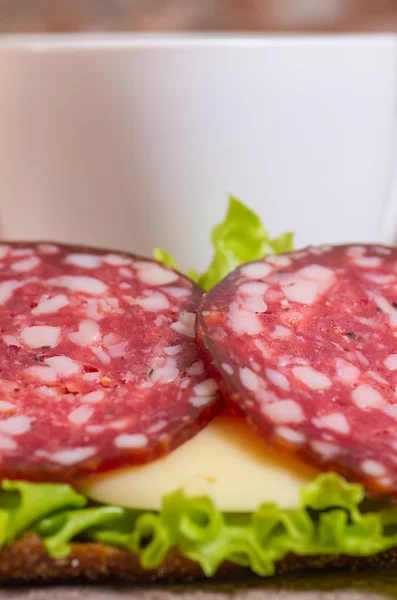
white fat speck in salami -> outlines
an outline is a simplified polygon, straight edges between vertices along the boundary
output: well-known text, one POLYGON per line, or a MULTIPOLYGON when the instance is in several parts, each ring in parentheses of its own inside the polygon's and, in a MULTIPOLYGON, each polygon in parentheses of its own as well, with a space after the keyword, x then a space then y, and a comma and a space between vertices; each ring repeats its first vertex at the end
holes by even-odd
POLYGON ((73 466, 77 465, 94 457, 96 453, 96 448, 92 447, 78 447, 78 448, 59 450, 53 453, 48 453, 45 451, 39 451, 36 453, 39 459, 43 460, 45 458, 50 461, 66 467, 73 466))
POLYGON ((215 382, 212 378, 209 378, 198 384, 193 388, 194 393, 198 396, 209 396, 213 395, 217 392, 218 388, 217 384, 215 382))
POLYGON ((315 440, 310 443, 311 448, 318 454, 323 461, 326 461, 332 459, 337 456, 340 452, 340 448, 336 445, 329 442, 319 440, 317 441, 315 440))
POLYGON ((148 430, 148 434, 151 434, 156 433, 162 430, 167 426, 167 422, 164 420, 157 421, 159 422, 153 424, 148 430))
POLYGON ((22 257, 31 256, 34 252, 33 248, 29 247, 22 247, 18 248, 15 248, 11 250, 11 255, 14 257, 22 257))
POLYGON ((314 425, 319 428, 328 429, 341 434, 348 434, 350 431, 350 427, 347 419, 344 414, 339 412, 334 412, 336 413, 331 413, 324 416, 317 417, 313 419, 314 425))
POLYGON ((85 431, 90 434, 94 434, 94 435, 103 433, 107 429, 106 425, 93 425, 87 424, 85 427, 85 431))
POLYGON ((180 353, 183 348, 181 345, 177 345, 175 346, 171 346, 163 349, 164 354, 165 354, 168 356, 174 356, 179 353, 180 353))
POLYGON ((16 409, 15 408, 15 405, 12 403, 7 401, 1 400, 0 401, 0 412, 5 412, 16 409))
POLYGON ((367 375, 369 376, 377 382, 383 384, 387 386, 388 385, 388 381, 377 373, 378 372, 371 371, 367 371, 367 375))
POLYGON ((366 252, 366 250, 365 246, 349 245, 348 244, 345 248, 345 254, 349 257, 350 257, 354 258, 363 256, 366 252))
MULTIPOLYGON (((29 367, 25 370, 26 374, 30 375, 41 382, 47 384, 49 384, 57 382, 57 375, 55 371, 49 367, 45 366, 38 365, 29 367)), ((43 395, 43 393, 40 394, 43 395)))
POLYGON ((305 416, 299 404, 293 400, 282 400, 263 407, 263 413, 269 417, 274 423, 284 424, 299 423, 305 420, 305 416))
POLYGON ((247 367, 242 367, 240 370, 240 376, 242 384, 245 388, 251 391, 257 391, 261 386, 261 381, 257 374, 253 371, 247 367))
POLYGON ((260 296, 248 296, 243 300, 241 304, 244 310, 258 314, 259 313, 265 313, 268 309, 267 305, 260 296))
POLYGON ((376 253, 382 255, 382 256, 391 254, 392 253, 392 249, 384 246, 375 246, 374 250, 375 250, 376 253))
POLYGON ((216 383, 210 376, 200 357, 195 339, 195 318, 202 292, 189 278, 154 261, 106 250, 51 244, 10 244, 4 251, 0 266, 0 436, 1 476, 46 481, 66 481, 96 472, 153 460, 193 436, 221 411, 223 406, 216 383), (128 275, 128 288, 121 286, 128 275))
POLYGON ((300 277, 314 281, 328 281, 334 278, 334 274, 333 270, 318 264, 312 264, 302 268, 299 272, 300 277))
POLYGON ((111 422, 109 426, 111 428, 117 430, 122 431, 127 427, 130 425, 130 419, 128 418, 126 419, 121 419, 114 421, 111 422))
POLYGON ((99 325, 94 321, 88 319, 84 319, 78 323, 78 331, 69 333, 68 337, 70 341, 79 346, 85 346, 89 347, 101 340, 101 333, 99 325))
POLYGON ((49 298, 42 298, 36 306, 32 310, 32 315, 39 315, 53 313, 58 312, 62 308, 68 305, 69 301, 66 295, 62 294, 58 294, 49 298))
POLYGON ((76 425, 81 425, 87 423, 93 414, 94 410, 91 406, 83 405, 70 412, 68 416, 68 420, 72 423, 76 425))
POLYGON ((271 336, 277 338, 290 337, 291 333, 290 329, 281 325, 276 325, 276 326, 271 336))
POLYGON ((96 372, 87 372, 82 375, 82 378, 86 381, 97 381, 100 379, 100 375, 99 371, 94 371, 96 372))
POLYGON ((111 361, 111 357, 107 354, 105 350, 99 346, 95 346, 91 347, 91 352, 104 364, 110 364, 111 361))
POLYGON ((84 269, 97 269, 101 265, 102 261, 100 256, 94 254, 82 253, 73 253, 68 255, 65 259, 65 263, 71 265, 84 269))
POLYGON ((397 353, 393 354, 391 354, 386 357, 384 361, 384 365, 385 365, 387 369, 392 371, 397 370, 397 353))
POLYGON ((361 463, 361 467, 364 473, 367 475, 374 477, 380 477, 386 474, 386 470, 384 466, 379 462, 374 460, 366 460, 361 463))
POLYGON ((282 285, 281 289, 284 295, 289 300, 301 304, 312 304, 321 299, 330 286, 332 281, 331 279, 317 279, 317 280, 304 276, 304 274, 298 272, 295 277, 287 278, 284 285, 282 285))
POLYGON ((0 305, 6 304, 12 297, 14 293, 21 285, 20 281, 12 280, 7 280, 9 281, 4 281, 0 283, 0 305))
POLYGON ((202 356, 215 378, 222 381, 222 392, 229 403, 238 405, 240 411, 268 443, 292 446, 304 461, 324 465, 365 483, 369 490, 376 492, 381 485, 397 498, 397 249, 370 245, 350 245, 307 249, 241 266, 202 297, 197 318, 197 335, 202 356), (263 312, 261 302, 266 304, 267 310, 263 312))
POLYGON ((239 287, 239 291, 242 295, 253 296, 261 296, 265 294, 268 289, 268 285, 262 282, 258 281, 252 281, 243 284, 239 287))
POLYGON ((360 362, 365 366, 368 366, 369 364, 369 362, 367 358, 363 353, 358 350, 357 349, 355 353, 360 362))
MULTIPOLYGON (((105 261, 104 262, 112 266, 116 267, 120 267, 125 266, 133 264, 132 263, 131 257, 123 256, 125 255, 115 254, 110 253, 101 258, 105 261)), ((142 264, 146 264, 148 263, 144 263, 142 264)))
POLYGON ((323 390, 327 389, 331 387, 332 383, 328 376, 309 366, 304 366, 298 367, 292 367, 292 372, 296 379, 303 383, 307 386, 314 390, 323 390))
POLYGON ((238 303, 234 303, 230 306, 229 317, 229 321, 230 325, 234 332, 239 334, 244 333, 250 335, 254 335, 260 332, 261 328, 261 324, 259 318, 253 313, 249 311, 241 309, 237 304, 238 303))
POLYGON ((189 295, 189 291, 188 289, 176 287, 168 286, 169 287, 162 288, 162 291, 168 295, 173 297, 176 298, 181 298, 185 297, 189 295))
POLYGON ((0 260, 6 258, 10 251, 11 250, 10 246, 1 244, 3 245, 0 245, 0 260))
POLYGON ((22 415, 16 415, 0 421, 0 433, 5 434, 12 436, 19 436, 29 431, 31 427, 32 418, 22 415))
POLYGON ((396 282, 396 278, 394 274, 382 274, 374 273, 370 272, 372 273, 364 273, 363 276, 368 280, 375 283, 382 285, 387 285, 396 282))
POLYGON ((251 263, 241 268, 241 271, 244 277, 248 279, 259 280, 267 276, 274 271, 270 264, 262 263, 251 263))
POLYGON ((103 390, 94 390, 96 391, 89 392, 83 395, 82 398, 82 402, 88 403, 91 404, 95 404, 99 403, 103 400, 104 396, 105 395, 103 390))
POLYGON ((48 280, 48 285, 56 287, 68 288, 73 291, 94 295, 102 295, 107 291, 108 287, 104 282, 94 277, 88 276, 62 275, 64 276, 55 277, 48 280))
POLYGON ((162 366, 155 366, 155 360, 149 374, 150 380, 153 382, 169 383, 177 379, 179 375, 179 370, 176 365, 176 361, 171 358, 167 358, 162 366))
POLYGON ((393 404, 395 405, 386 405, 382 407, 382 410, 387 414, 391 416, 396 419, 397 419, 397 404, 393 404))
POLYGON ((352 396, 354 403, 358 406, 362 408, 373 407, 378 407, 385 403, 381 393, 373 387, 367 384, 360 385, 352 391, 352 396))
POLYGON ((285 426, 280 426, 275 429, 275 433, 284 440, 292 444, 303 444, 306 440, 305 436, 299 432, 289 427, 285 426))
POLYGON ((178 279, 178 274, 172 271, 166 269, 156 265, 151 266, 151 267, 143 269, 139 272, 139 278, 146 284, 153 286, 160 286, 176 282, 178 279))
POLYGON ((189 367, 188 366, 187 373, 190 375, 199 375, 205 372, 205 368, 203 362, 200 360, 198 360, 189 367))
POLYGON ((190 338, 195 338, 195 313, 181 313, 178 321, 174 322, 171 326, 171 328, 180 334, 186 336, 190 338))
POLYGON ((112 345, 107 348, 109 354, 111 358, 115 358, 124 357, 126 350, 127 345, 127 341, 125 340, 123 341, 122 341, 117 344, 112 345))
POLYGON ((31 271, 37 267, 40 263, 40 259, 36 256, 32 256, 32 257, 12 263, 11 265, 11 269, 17 272, 27 272, 31 271))
POLYGON ((201 407, 205 406, 213 401, 214 397, 215 396, 199 396, 197 397, 191 397, 189 401, 194 407, 201 407))
POLYGON ((20 341, 16 336, 12 335, 3 335, 2 338, 3 342, 8 345, 11 346, 21 347, 22 345, 20 341))
POLYGON ((267 262, 276 267, 281 268, 289 267, 292 263, 292 262, 288 255, 277 255, 273 256, 271 255, 267 257, 267 262))
POLYGON ((115 438, 114 443, 116 447, 123 449, 137 449, 144 448, 148 445, 148 440, 146 436, 141 434, 120 434, 115 438))
POLYGON ((7 451, 13 452, 17 450, 18 449, 18 445, 16 441, 13 438, 5 436, 1 434, 0 435, 0 451, 5 452, 9 452, 7 451))
POLYGON ((56 254, 60 252, 60 247, 56 246, 58 245, 52 244, 42 243, 37 246, 37 249, 40 254, 48 254, 46 255, 56 254))
POLYGON ((154 292, 150 294, 143 298, 139 298, 135 300, 136 304, 145 310, 152 312, 157 312, 168 309, 170 307, 169 302, 166 296, 159 292, 154 292))
POLYGON ((57 346, 61 338, 61 328, 47 325, 36 325, 38 326, 23 327, 20 333, 20 338, 24 344, 32 348, 48 347, 52 348, 57 346))
POLYGON ((376 304, 378 310, 382 311, 388 315, 389 319, 389 324, 393 327, 397 327, 397 303, 391 303, 384 297, 380 295, 374 295, 369 292, 369 297, 371 297, 376 304))
POLYGON ((55 373, 61 377, 66 377, 75 374, 79 373, 82 369, 80 363, 72 359, 67 356, 61 355, 50 357, 44 360, 45 364, 55 371, 55 373))
POLYGON ((354 259, 354 263, 359 266, 365 268, 374 268, 378 267, 382 264, 382 260, 380 257, 376 256, 372 256, 370 257, 362 257, 356 258, 354 259))
MULTIPOLYGON (((123 277, 128 278, 128 279, 133 277, 133 274, 131 270, 125 267, 121 267, 120 269, 119 267, 119 274, 123 277)), ((129 288, 129 283, 128 286, 129 288)), ((122 285, 121 283, 120 285, 122 285)))
POLYGON ((346 385, 352 385, 359 379, 360 375, 360 370, 352 364, 342 358, 335 358, 336 369, 336 373, 337 379, 346 385))
MULTIPOLYGON (((323 246, 311 247, 307 250, 314 255, 319 255, 323 254, 332 250, 332 246, 326 245, 321 245, 323 246)), ((299 255, 303 257, 305 253, 305 251, 301 252, 299 252, 299 255)), ((295 255, 297 254, 296 252, 295 255)))
POLYGON ((274 369, 266 369, 265 373, 267 378, 271 383, 280 388, 284 390, 289 390, 291 386, 289 381, 287 377, 282 373, 274 369))

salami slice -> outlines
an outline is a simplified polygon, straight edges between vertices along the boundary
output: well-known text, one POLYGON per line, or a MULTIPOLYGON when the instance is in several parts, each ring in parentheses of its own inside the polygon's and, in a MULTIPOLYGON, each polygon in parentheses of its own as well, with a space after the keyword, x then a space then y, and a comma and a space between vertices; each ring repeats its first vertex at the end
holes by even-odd
POLYGON ((241 266, 203 297, 198 314, 198 338, 203 356, 215 376, 221 379, 221 390, 231 403, 244 413, 248 422, 270 443, 298 453, 307 461, 363 481, 373 493, 390 492, 397 496, 397 250, 381 246, 355 246, 317 247, 279 256, 270 256, 262 261, 241 266))
POLYGON ((193 436, 221 409, 216 383, 208 375, 198 353, 194 330, 195 314, 202 292, 188 278, 156 262, 121 253, 46 243, 28 244, 10 244, 0 246, 0 476, 47 480, 68 480, 72 477, 96 471, 153 460, 193 436))

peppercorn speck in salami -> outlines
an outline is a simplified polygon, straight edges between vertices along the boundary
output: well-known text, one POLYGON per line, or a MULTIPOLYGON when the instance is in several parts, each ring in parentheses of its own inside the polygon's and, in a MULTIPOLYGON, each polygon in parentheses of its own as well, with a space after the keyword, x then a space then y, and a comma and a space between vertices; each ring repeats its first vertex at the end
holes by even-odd
POLYGON ((126 464, 145 462, 167 452, 195 434, 221 409, 216 385, 207 373, 197 351, 194 328, 195 314, 202 292, 192 281, 172 269, 155 262, 121 253, 46 243, 28 244, 9 243, 0 247, 0 476, 45 480, 69 480, 73 477, 126 464))
POLYGON ((241 266, 203 297, 198 313, 198 340, 203 357, 214 376, 220 380, 221 389, 232 404, 245 414, 248 423, 259 431, 268 442, 298 453, 308 461, 360 480, 374 493, 387 491, 397 496, 397 250, 383 246, 359 245, 313 247, 285 255, 268 257, 262 261, 241 266))

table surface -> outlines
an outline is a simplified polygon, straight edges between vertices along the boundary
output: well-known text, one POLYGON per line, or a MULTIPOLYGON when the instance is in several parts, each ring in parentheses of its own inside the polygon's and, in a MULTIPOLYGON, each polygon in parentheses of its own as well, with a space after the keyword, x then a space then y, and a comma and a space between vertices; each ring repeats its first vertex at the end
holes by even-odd
POLYGON ((397 598, 397 566, 388 571, 359 573, 303 573, 266 580, 261 584, 225 584, 216 586, 209 584, 178 588, 158 587, 135 588, 130 586, 80 586, 14 589, 0 590, 0 600, 318 600, 389 600, 397 598))
POLYGON ((298 0, 232 0, 65 0, 0 0, 0 33, 88 31, 233 31, 237 30, 254 31, 397 31, 397 0, 298 0))

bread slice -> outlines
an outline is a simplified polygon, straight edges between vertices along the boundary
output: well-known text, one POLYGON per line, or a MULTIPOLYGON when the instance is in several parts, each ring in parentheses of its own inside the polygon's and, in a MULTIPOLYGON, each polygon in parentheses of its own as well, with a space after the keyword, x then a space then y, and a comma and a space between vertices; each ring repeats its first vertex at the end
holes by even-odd
MULTIPOLYGON (((148 571, 141 567, 137 556, 125 550, 96 543, 77 542, 73 544, 69 556, 62 559, 52 559, 47 553, 39 536, 31 532, 0 552, 0 583, 45 582, 94 581, 121 580, 139 583, 158 582, 179 583, 206 579, 199 565, 181 556, 176 549, 169 552, 162 565, 156 569, 148 571)), ((386 552, 370 557, 327 556, 301 557, 290 554, 277 564, 277 573, 283 573, 303 568, 314 569, 331 568, 356 570, 370 567, 377 568, 387 567, 397 561, 397 547, 386 552)), ((221 566, 216 575, 217 580, 245 579, 254 575, 247 569, 227 562, 221 566)))

